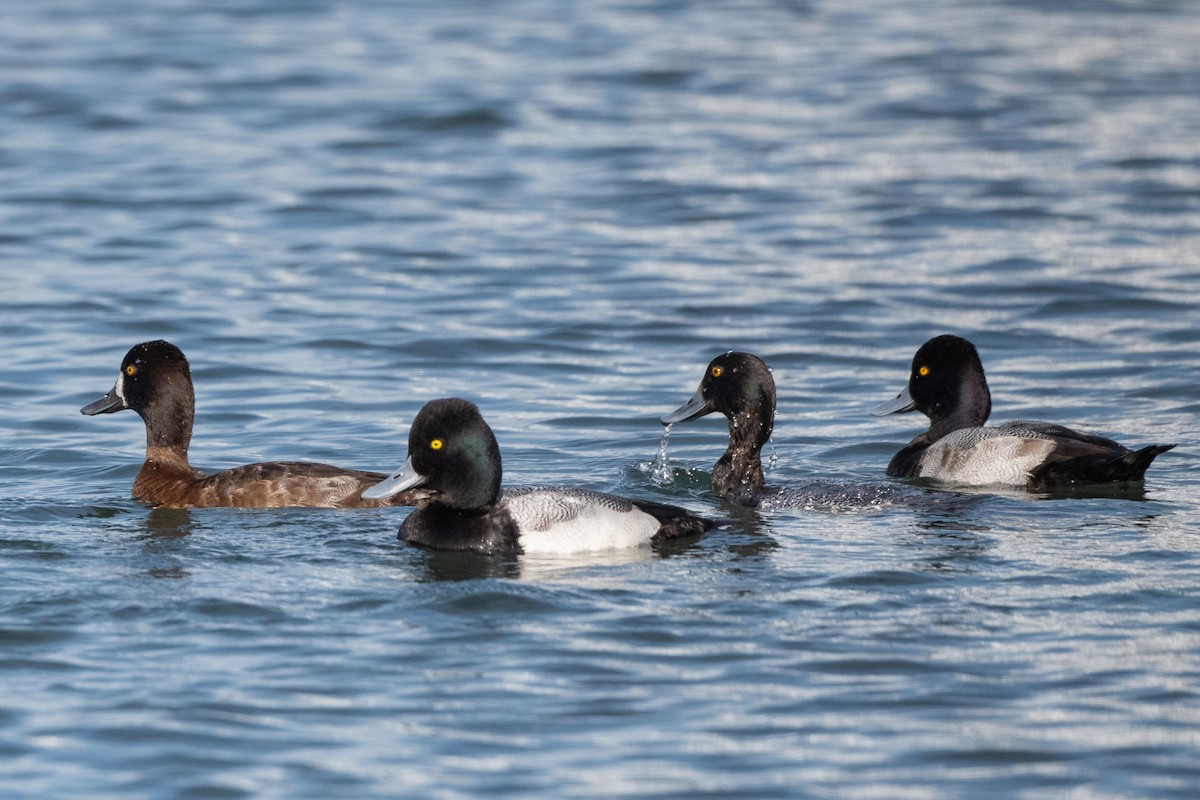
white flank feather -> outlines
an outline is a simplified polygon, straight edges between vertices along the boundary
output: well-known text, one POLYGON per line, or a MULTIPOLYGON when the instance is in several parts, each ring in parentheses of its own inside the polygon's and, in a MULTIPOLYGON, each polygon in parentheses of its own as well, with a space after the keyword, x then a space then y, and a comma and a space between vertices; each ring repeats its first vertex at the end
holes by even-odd
POLYGON ((521 546, 526 553, 563 554, 628 548, 648 545, 660 526, 653 516, 640 510, 626 499, 597 492, 568 488, 546 487, 530 487, 507 491, 501 500, 518 526, 521 546))
POLYGON ((928 448, 920 459, 920 476, 945 482, 969 485, 999 485, 1022 486, 1028 484, 1032 471, 1044 462, 1055 447, 1055 441, 1031 432, 1024 435, 1014 435, 1010 432, 986 427, 978 427, 956 431, 940 439, 928 448))

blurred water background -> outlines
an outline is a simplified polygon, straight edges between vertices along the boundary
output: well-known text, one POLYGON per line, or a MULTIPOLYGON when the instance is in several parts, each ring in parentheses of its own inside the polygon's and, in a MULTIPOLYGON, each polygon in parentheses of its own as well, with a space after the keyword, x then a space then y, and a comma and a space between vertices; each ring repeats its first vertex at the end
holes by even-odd
POLYGON ((7 798, 753 797, 758 798, 1195 798, 1200 784, 1200 448, 1195 425, 1200 387, 1200 6, 1186 0, 685 2, 335 2, 331 0, 43 0, 0 10, 0 480, 0 792, 7 798), (128 498, 145 439, 135 414, 85 419, 77 409, 110 389, 125 349, 151 337, 173 340, 191 357, 199 402, 192 463, 209 470, 265 459, 305 459, 387 471, 403 459, 408 422, 428 398, 461 394, 478 402, 502 444, 507 483, 570 484, 675 502, 732 521, 719 532, 680 547, 568 559, 502 559, 421 551, 394 539, 405 510, 151 511, 128 498), (1152 467, 1143 493, 1048 500, 984 492, 947 503, 859 503, 747 513, 708 495, 709 469, 724 445, 723 420, 711 418, 671 432, 669 481, 654 479, 662 415, 691 395, 710 357, 729 348, 756 352, 774 368, 780 398, 769 481, 872 483, 922 420, 869 418, 867 409, 899 391, 916 347, 942 331, 968 336, 982 350, 998 418, 1046 418, 1141 444, 1179 442, 1152 467))

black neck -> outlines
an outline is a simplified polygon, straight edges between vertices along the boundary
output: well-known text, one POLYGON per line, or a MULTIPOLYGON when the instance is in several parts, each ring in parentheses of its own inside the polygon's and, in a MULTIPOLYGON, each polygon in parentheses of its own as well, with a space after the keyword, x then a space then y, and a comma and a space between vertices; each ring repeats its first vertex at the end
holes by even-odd
POLYGON ((765 392, 760 394, 754 405, 729 414, 729 443, 728 448, 713 468, 712 485, 715 492, 722 496, 729 497, 744 491, 757 489, 766 484, 761 462, 761 450, 770 437, 773 428, 774 398, 765 392))
POLYGON ((985 380, 962 380, 957 389, 957 393, 951 394, 948 400, 938 404, 929 415, 931 420, 929 434, 934 441, 957 430, 981 426, 985 424, 990 414, 991 407, 989 390, 985 380))

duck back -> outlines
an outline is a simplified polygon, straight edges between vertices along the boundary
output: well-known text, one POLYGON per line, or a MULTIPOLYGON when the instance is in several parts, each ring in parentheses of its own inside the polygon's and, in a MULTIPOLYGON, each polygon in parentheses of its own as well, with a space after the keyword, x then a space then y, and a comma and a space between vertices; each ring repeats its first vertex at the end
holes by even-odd
POLYGON ((304 507, 350 508, 416 504, 426 495, 419 490, 410 490, 382 500, 366 500, 361 497, 362 492, 386 477, 382 473, 345 469, 319 463, 303 462, 270 462, 245 465, 208 475, 176 460, 148 458, 134 481, 132 495, 137 500, 161 507, 228 507, 251 508, 304 507))

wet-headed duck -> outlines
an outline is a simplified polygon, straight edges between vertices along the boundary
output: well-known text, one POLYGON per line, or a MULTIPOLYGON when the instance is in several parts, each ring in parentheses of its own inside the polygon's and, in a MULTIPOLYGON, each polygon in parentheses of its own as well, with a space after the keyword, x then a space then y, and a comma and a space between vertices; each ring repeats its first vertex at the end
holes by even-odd
POLYGON ((960 485, 1010 485, 1041 491, 1078 485, 1140 481, 1154 458, 1176 445, 1150 445, 1135 452, 1107 438, 1044 422, 1020 420, 985 427, 991 408, 990 394, 977 350, 969 341, 953 335, 941 335, 927 341, 914 355, 907 387, 894 399, 878 406, 873 413, 880 416, 917 410, 929 417, 930 429, 916 437, 893 457, 886 472, 893 477, 927 478, 960 485))
POLYGON ((303 462, 273 462, 250 464, 208 475, 190 466, 187 454, 194 421, 194 392, 188 361, 178 347, 161 340, 141 343, 131 348, 123 359, 115 385, 107 395, 83 407, 80 411, 87 416, 133 409, 145 422, 147 446, 145 460, 133 484, 132 497, 159 507, 273 507, 296 506, 343 507, 412 505, 425 495, 419 491, 394 495, 388 500, 364 500, 361 493, 387 476, 381 473, 344 469, 324 464, 303 462))
POLYGON ((678 507, 575 488, 533 487, 510 489, 501 494, 501 457, 495 436, 473 403, 456 397, 427 402, 413 421, 408 438, 408 459, 390 478, 364 493, 367 498, 383 498, 417 487, 431 491, 434 497, 407 516, 399 530, 399 539, 434 549, 477 551, 487 553, 571 553, 641 546, 663 540, 700 534, 713 527, 713 523, 678 507))
POLYGON ((751 354, 731 351, 716 357, 709 364, 697 390, 683 406, 661 418, 662 424, 667 425, 694 420, 714 412, 720 413, 728 418, 729 430, 728 447, 713 467, 711 481, 714 492, 723 497, 747 505, 754 505, 765 484, 760 452, 772 433, 776 400, 775 383, 769 368, 762 360, 751 354))

